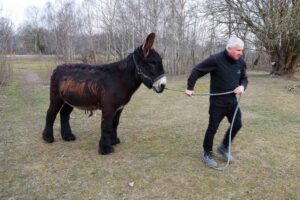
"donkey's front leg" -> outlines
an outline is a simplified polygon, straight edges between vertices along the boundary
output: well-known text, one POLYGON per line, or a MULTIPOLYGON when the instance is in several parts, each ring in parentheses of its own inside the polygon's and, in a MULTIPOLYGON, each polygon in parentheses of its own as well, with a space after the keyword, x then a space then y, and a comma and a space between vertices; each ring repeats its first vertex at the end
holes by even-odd
POLYGON ((117 136, 117 130, 119 123, 119 119, 121 114, 123 110, 124 109, 121 109, 117 111, 113 119, 113 132, 111 136, 111 144, 114 145, 119 144, 120 142, 120 140, 117 136))
POLYGON ((105 111, 102 111, 102 115, 101 130, 101 137, 99 143, 99 151, 98 149, 99 154, 101 154, 105 155, 113 152, 114 150, 111 143, 111 136, 113 133, 113 112, 106 113, 105 111))

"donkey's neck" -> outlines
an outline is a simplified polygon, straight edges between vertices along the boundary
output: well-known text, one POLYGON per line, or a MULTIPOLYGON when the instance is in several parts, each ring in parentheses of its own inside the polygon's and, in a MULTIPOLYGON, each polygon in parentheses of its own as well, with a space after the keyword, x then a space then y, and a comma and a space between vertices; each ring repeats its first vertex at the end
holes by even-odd
POLYGON ((140 78, 137 73, 137 71, 133 58, 132 54, 130 54, 127 58, 121 61, 121 63, 122 67, 125 63, 126 67, 121 71, 122 75, 122 81, 124 85, 124 87, 126 87, 131 94, 132 95, 140 86, 142 82, 140 78))

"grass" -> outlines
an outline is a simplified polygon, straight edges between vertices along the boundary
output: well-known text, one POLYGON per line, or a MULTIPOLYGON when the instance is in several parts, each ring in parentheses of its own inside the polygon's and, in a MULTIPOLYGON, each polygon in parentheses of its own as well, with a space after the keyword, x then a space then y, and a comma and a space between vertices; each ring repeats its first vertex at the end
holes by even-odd
MULTIPOLYGON (((74 142, 64 142, 60 136, 59 116, 57 117, 54 129, 55 143, 45 144, 40 138, 49 101, 49 89, 43 78, 52 64, 40 61, 36 62, 18 61, 12 64, 14 68, 14 78, 9 86, 0 89, 0 199, 195 199, 300 199, 300 165, 299 161, 300 153, 299 142, 300 116, 299 93, 291 93, 286 89, 286 85, 295 85, 293 81, 268 78, 265 72, 250 72, 249 87, 241 102, 244 125, 233 144, 233 154, 237 161, 221 173, 208 168, 200 161, 202 143, 208 120, 208 97, 188 97, 181 93, 168 91, 158 95, 142 86, 133 97, 123 112, 119 128, 120 143, 113 154, 106 156, 97 155, 98 141, 100 137, 100 111, 90 118, 83 111, 75 110, 71 116, 71 126, 78 139, 74 142), (36 76, 40 77, 30 81, 30 77, 36 76)), ((170 79, 168 83, 169 88, 185 89, 186 76, 170 79)), ((209 85, 209 78, 205 77, 197 82, 196 92, 207 92, 209 85)), ((228 125, 224 119, 215 138, 215 148, 221 140, 228 125)))

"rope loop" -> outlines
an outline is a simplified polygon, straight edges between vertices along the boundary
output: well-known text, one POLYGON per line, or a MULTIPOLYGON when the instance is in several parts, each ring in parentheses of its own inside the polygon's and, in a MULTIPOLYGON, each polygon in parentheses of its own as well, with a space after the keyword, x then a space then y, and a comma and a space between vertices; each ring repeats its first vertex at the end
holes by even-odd
MULTIPOLYGON (((217 166, 218 167, 210 167, 216 170, 221 171, 225 170, 228 166, 230 162, 231 154, 231 146, 232 130, 233 126, 236 116, 238 110, 240 106, 240 102, 241 96, 239 96, 237 105, 236 106, 233 117, 232 122, 230 125, 229 139, 228 152, 228 158, 225 164, 217 166)), ((196 93, 192 96, 218 96, 230 94, 234 93, 234 91, 227 91, 229 92, 215 93, 196 93)), ((168 88, 164 88, 167 90, 179 92, 184 92, 186 91, 173 89, 168 88)))

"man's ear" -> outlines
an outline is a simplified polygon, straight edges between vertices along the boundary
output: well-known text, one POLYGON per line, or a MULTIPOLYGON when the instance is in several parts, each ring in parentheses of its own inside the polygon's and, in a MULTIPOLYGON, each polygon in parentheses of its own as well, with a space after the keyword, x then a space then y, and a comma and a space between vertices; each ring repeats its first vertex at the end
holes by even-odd
POLYGON ((145 40, 143 46, 142 44, 142 48, 144 56, 147 56, 149 52, 149 50, 153 47, 156 35, 155 37, 155 32, 154 34, 153 32, 149 34, 145 40))

